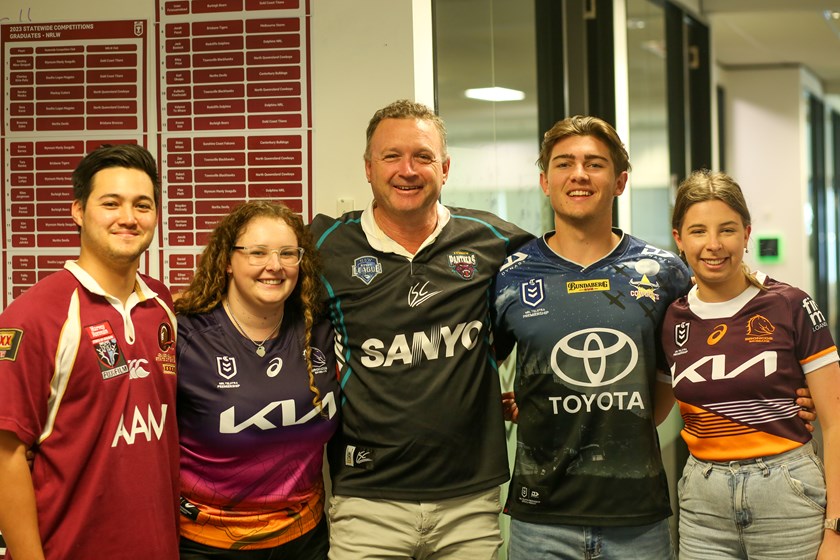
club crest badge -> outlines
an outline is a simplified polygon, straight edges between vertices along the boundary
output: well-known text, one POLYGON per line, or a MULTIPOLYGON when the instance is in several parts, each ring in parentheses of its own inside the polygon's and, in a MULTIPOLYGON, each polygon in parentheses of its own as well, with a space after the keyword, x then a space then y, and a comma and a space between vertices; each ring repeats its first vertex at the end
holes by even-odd
POLYGON ((450 267, 453 272, 464 280, 470 280, 474 278, 477 270, 477 260, 475 254, 469 251, 460 250, 452 253, 448 258, 450 267))
POLYGON ((352 276, 360 279, 368 286, 375 277, 382 273, 382 265, 376 257, 372 256, 363 256, 355 259, 352 268, 352 276))
POLYGON ((84 330, 91 340, 96 356, 103 380, 110 379, 128 373, 129 369, 111 325, 107 320, 101 323, 84 327, 84 330))

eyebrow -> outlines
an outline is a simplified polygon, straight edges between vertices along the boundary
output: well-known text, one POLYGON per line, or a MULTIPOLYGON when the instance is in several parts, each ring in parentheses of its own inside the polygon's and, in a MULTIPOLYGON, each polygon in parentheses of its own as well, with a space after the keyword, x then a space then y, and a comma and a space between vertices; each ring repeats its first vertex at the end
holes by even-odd
MULTIPOLYGON (((609 158, 596 154, 584 154, 584 161, 601 160, 609 163, 609 158)), ((570 159, 572 160, 576 159, 576 156, 572 154, 559 154, 551 158, 551 162, 557 159, 570 159)))
POLYGON ((115 193, 105 193, 99 196, 94 200, 102 200, 110 198, 115 198, 121 200, 131 200, 132 202, 143 201, 147 201, 152 203, 156 205, 155 198, 145 194, 142 194, 132 198, 127 197, 121 194, 115 193))
MULTIPOLYGON (((718 227, 731 226, 737 226, 742 225, 736 220, 732 220, 718 224, 718 227)), ((694 227, 709 227, 704 223, 694 223, 692 224, 687 224, 685 227, 689 228, 694 227)))

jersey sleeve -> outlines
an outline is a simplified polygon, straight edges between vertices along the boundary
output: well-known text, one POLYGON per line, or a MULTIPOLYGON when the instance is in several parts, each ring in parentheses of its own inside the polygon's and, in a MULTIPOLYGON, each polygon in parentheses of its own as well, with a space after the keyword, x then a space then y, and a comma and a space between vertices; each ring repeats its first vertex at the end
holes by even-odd
POLYGON ((840 360, 827 320, 815 301, 805 292, 796 288, 792 288, 789 293, 789 302, 791 315, 794 321, 796 354, 804 373, 807 374, 829 364, 840 360))
POLYGON ((0 401, 0 429, 12 432, 28 447, 34 445, 45 428, 51 379, 53 373, 58 329, 53 336, 48 336, 49 321, 29 304, 33 298, 22 297, 7 308, 0 316, 0 385, 3 389, 0 401))

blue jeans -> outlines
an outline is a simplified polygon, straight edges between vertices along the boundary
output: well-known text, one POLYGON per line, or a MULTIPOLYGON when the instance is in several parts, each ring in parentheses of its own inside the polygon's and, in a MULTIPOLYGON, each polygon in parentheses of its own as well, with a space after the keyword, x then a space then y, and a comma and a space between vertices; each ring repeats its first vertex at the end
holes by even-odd
POLYGON ((739 559, 762 560, 777 559, 781 560, 814 559, 821 543, 826 502, 826 494, 823 464, 815 452, 814 443, 810 442, 794 450, 770 457, 725 463, 705 462, 689 457, 678 485, 680 508, 680 560, 716 560, 739 559))
POLYGON ((674 556, 669 527, 667 519, 649 525, 622 527, 601 527, 537 524, 511 519, 510 536, 509 560, 672 560, 674 556))

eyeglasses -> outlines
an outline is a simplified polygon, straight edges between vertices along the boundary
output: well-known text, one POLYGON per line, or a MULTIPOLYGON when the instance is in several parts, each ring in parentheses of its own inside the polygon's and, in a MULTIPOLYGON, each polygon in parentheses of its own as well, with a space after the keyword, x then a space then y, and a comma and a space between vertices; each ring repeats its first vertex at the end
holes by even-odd
POLYGON ((301 261, 304 253, 304 249, 300 247, 290 246, 284 246, 277 249, 269 249, 268 247, 259 245, 253 246, 233 246, 232 249, 241 251, 247 256, 249 264, 253 266, 263 266, 267 264, 271 257, 272 253, 276 254, 280 263, 286 266, 297 266, 301 261))

